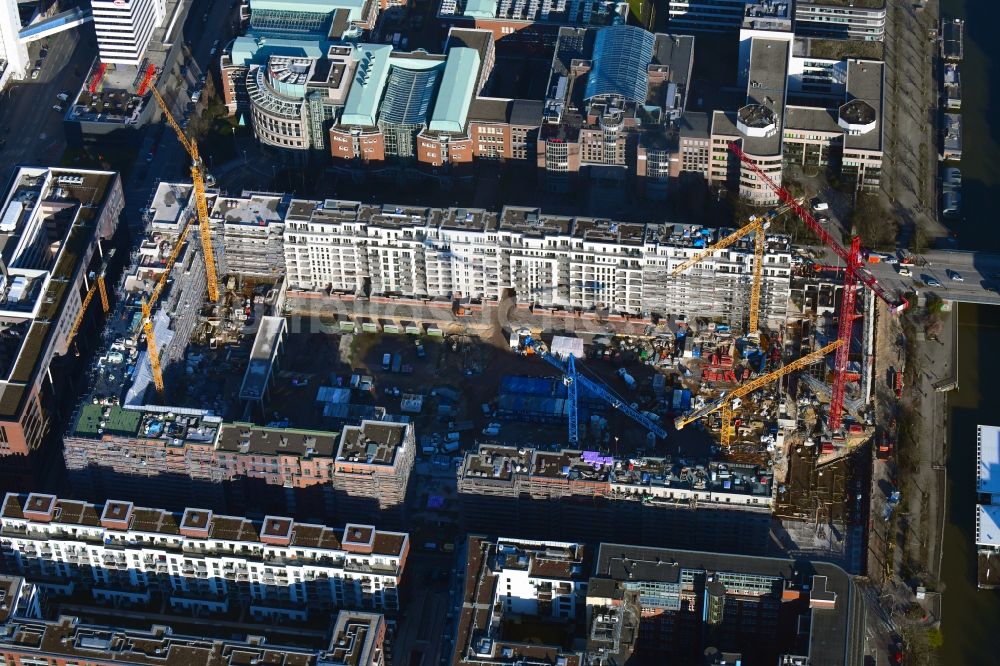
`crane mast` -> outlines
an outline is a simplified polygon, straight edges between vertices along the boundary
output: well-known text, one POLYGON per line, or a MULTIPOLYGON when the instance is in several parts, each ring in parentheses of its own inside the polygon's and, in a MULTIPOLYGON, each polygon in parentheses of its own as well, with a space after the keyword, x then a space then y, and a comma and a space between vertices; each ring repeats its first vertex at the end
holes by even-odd
POLYGON ((843 346, 842 341, 838 339, 820 349, 805 355, 791 362, 772 372, 749 381, 715 401, 685 416, 681 416, 675 419, 675 426, 678 430, 695 421, 716 411, 721 411, 722 417, 722 429, 719 442, 724 446, 730 446, 733 436, 731 423, 733 418, 732 402, 761 388, 791 373, 806 367, 820 360, 829 353, 843 346))
POLYGON ((147 348, 154 385, 158 394, 162 398, 165 390, 159 353, 153 326, 152 308, 158 300, 181 250, 187 235, 192 220, 190 216, 182 228, 166 262, 164 268, 149 297, 141 303, 143 328, 146 338, 147 348))
POLYGON ((210 302, 215 303, 218 299, 218 287, 216 270, 206 198, 204 176, 204 166, 196 143, 187 137, 170 112, 166 103, 159 91, 154 87, 150 87, 150 91, 162 111, 167 122, 175 132, 180 142, 192 160, 191 172, 195 201, 199 223, 199 234, 203 252, 206 275, 208 298, 210 302))
POLYGON ((754 233, 754 260, 749 313, 749 322, 747 332, 751 334, 759 332, 759 311, 762 280, 762 272, 763 256, 765 248, 765 230, 773 219, 787 211, 791 207, 786 204, 761 215, 752 216, 750 222, 707 248, 681 264, 672 271, 672 275, 676 276, 718 251, 729 247, 745 236, 754 233))
POLYGON ((560 371, 567 388, 568 440, 573 444, 578 443, 578 392, 581 385, 594 395, 599 397, 616 409, 622 412, 660 438, 665 439, 667 435, 666 431, 640 412, 629 405, 608 387, 577 373, 574 358, 571 354, 565 362, 553 354, 544 350, 538 342, 530 337, 525 337, 523 344, 525 348, 529 348, 536 354, 560 371))
POLYGON ((838 338, 842 345, 837 349, 832 386, 832 394, 827 426, 832 431, 839 431, 842 426, 844 401, 853 323, 858 316, 856 312, 856 290, 859 283, 863 284, 888 306, 892 313, 897 314, 905 310, 909 304, 905 298, 897 300, 886 291, 866 267, 860 251, 860 239, 853 237, 850 251, 839 244, 804 207, 797 202, 787 190, 777 184, 732 141, 727 147, 770 188, 813 232, 845 262, 844 283, 838 326, 838 338))
POLYGON ((91 302, 96 292, 100 297, 103 311, 106 315, 110 309, 110 304, 105 281, 105 276, 110 259, 114 254, 113 247, 109 252, 107 257, 102 263, 94 281, 89 287, 82 300, 80 310, 75 319, 67 336, 67 347, 72 344, 79 330, 91 302))

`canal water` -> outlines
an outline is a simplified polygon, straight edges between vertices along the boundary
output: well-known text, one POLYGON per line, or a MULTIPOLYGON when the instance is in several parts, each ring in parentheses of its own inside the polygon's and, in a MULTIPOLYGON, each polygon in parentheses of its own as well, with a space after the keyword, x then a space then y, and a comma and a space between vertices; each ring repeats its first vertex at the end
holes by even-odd
MULTIPOLYGON (((999 664, 1000 658, 993 646, 1000 633, 1000 592, 976 589, 975 509, 976 424, 1000 424, 1000 352, 1000 307, 964 305, 957 307, 960 391, 949 393, 948 520, 944 536, 942 579, 945 590, 943 597, 944 643, 941 654, 941 664, 999 664)), ((942 0, 941 13, 946 18, 965 18, 964 60, 961 66, 962 88, 963 154, 962 159, 964 220, 953 225, 962 249, 1000 250, 1000 237, 996 225, 1000 186, 1000 108, 1000 45, 995 29, 1000 19, 1000 3, 989 0, 942 0)))

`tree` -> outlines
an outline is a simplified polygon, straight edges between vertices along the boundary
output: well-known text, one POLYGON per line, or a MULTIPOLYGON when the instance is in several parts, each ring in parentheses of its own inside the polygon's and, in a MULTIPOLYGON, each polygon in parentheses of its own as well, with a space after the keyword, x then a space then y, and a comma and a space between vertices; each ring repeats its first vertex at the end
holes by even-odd
POLYGON ((878 195, 870 194, 860 194, 857 198, 854 208, 848 218, 849 223, 853 233, 859 236, 866 247, 891 250, 894 246, 897 234, 897 226, 895 220, 889 217, 882 208, 878 195))

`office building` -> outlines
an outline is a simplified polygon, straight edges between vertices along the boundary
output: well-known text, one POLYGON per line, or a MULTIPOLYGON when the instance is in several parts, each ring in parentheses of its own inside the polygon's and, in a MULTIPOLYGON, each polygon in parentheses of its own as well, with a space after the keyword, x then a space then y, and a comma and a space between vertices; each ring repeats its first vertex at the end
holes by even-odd
POLYGON ((494 520, 499 513, 510 517, 506 530, 524 538, 576 538, 593 543, 604 539, 637 541, 650 545, 680 545, 726 552, 765 553, 773 505, 774 486, 772 472, 759 466, 717 463, 700 466, 676 466, 662 458, 648 457, 623 460, 587 451, 563 450, 556 452, 482 444, 476 451, 467 452, 458 468, 457 488, 462 504, 466 530, 492 535, 505 528, 494 520))
POLYGON ((406 498, 415 457, 416 444, 413 426, 409 424, 371 421, 365 420, 359 425, 346 427, 342 430, 332 473, 332 485, 338 496, 338 508, 348 513, 355 510, 366 514, 376 507, 380 512, 399 512, 406 498))
POLYGON ((994 478, 1000 462, 1000 427, 985 425, 977 425, 977 464, 976 489, 977 493, 975 542, 978 561, 978 586, 982 589, 993 589, 1000 586, 1000 479, 994 478))
POLYGON ((232 608, 241 609, 257 621, 307 621, 339 608, 392 612, 399 611, 399 588, 409 550, 408 534, 381 531, 370 525, 348 524, 342 529, 298 522, 286 517, 267 516, 261 521, 215 514, 212 510, 189 508, 178 514, 111 499, 102 506, 36 493, 27 495, 7 494, 0 514, 0 541, 6 568, 55 593, 67 595, 77 590, 88 592, 98 603, 159 607, 162 600, 174 611, 205 614, 226 613, 232 608))
POLYGON ((593 548, 576 543, 471 536, 468 540, 463 599, 452 663, 486 665, 515 661, 596 666, 611 663, 727 663, 838 664, 862 666, 866 641, 856 628, 864 625, 865 603, 850 577, 836 565, 800 560, 739 556, 602 543, 593 548), (555 630, 552 618, 562 618, 555 630))
POLYGON ((92 0, 91 6, 101 62, 110 65, 129 65, 137 67, 142 63, 151 40, 155 28, 159 27, 167 14, 165 0, 92 0))
POLYGON ((880 185, 883 150, 882 103, 884 92, 884 62, 855 59, 833 60, 791 54, 790 33, 752 34, 741 43, 741 52, 746 45, 746 58, 741 60, 740 78, 746 86, 745 104, 734 110, 715 110, 711 118, 709 162, 706 175, 708 182, 737 190, 743 199, 756 205, 775 205, 779 199, 773 190, 729 150, 729 143, 736 143, 747 157, 777 185, 781 185, 784 166, 792 165, 825 168, 835 171, 857 191, 877 191, 880 185))
MULTIPOLYGON (((641 314, 695 313, 727 320, 740 327, 747 314, 753 253, 751 241, 736 244, 682 275, 671 276, 672 269, 698 252, 699 248, 716 237, 718 231, 680 225, 628 223, 602 219, 548 215, 537 209, 508 206, 498 214, 477 209, 432 209, 329 200, 322 202, 293 200, 285 221, 285 256, 289 289, 316 292, 328 290, 352 294, 444 298, 460 293, 463 297, 498 300, 504 289, 513 289, 520 303, 588 310, 602 306, 614 313, 641 314)), ((785 237, 770 237, 763 272, 761 316, 779 326, 785 317, 791 268, 791 248, 785 237)))
POLYGON ((114 236, 124 204, 121 182, 116 172, 76 169, 23 167, 15 169, 0 207, 0 229, 4 244, 0 300, 0 455, 26 455, 38 448, 50 430, 55 404, 50 402, 57 393, 49 369, 54 356, 70 352, 70 333, 91 283, 87 272, 99 269, 103 259, 100 243, 114 236))
POLYGON ((110 614, 99 623, 68 614, 51 616, 43 610, 46 594, 40 587, 18 576, 0 576, 0 598, 4 602, 0 614, 0 654, 7 663, 24 666, 57 661, 87 666, 100 666, 113 662, 138 666, 155 662, 167 666, 184 666, 193 662, 210 666, 239 666, 246 663, 277 663, 295 666, 385 666, 386 622, 381 614, 339 610, 328 630, 326 640, 311 641, 298 634, 274 634, 280 627, 244 624, 237 631, 231 622, 224 636, 209 624, 178 618, 178 623, 168 622, 160 615, 143 628, 129 627, 124 619, 110 614))
POLYGON ((883 62, 851 59, 837 63, 839 69, 846 72, 842 96, 826 102, 818 98, 807 105, 791 104, 787 105, 784 129, 784 159, 786 164, 836 169, 845 183, 853 186, 856 191, 878 192, 880 186, 883 154, 883 103, 885 66, 883 62))
POLYGON ((834 39, 855 39, 869 41, 884 41, 886 14, 886 0, 796 0, 794 4, 795 31, 798 36, 834 39))
POLYGON ((671 30, 682 32, 725 32, 750 27, 758 27, 778 23, 787 25, 787 29, 791 30, 791 0, 668 0, 668 25, 671 30))
POLYGON ((738 190, 740 197, 755 205, 771 205, 778 201, 778 195, 746 165, 728 151, 730 141, 739 144, 743 152, 777 185, 782 184, 782 145, 788 65, 791 45, 788 40, 753 37, 750 42, 746 95, 744 104, 734 111, 715 111, 712 116, 709 182, 727 185, 738 190))
POLYGON ((628 8, 611 0, 514 0, 441 0, 437 18, 447 24, 459 27, 469 27, 489 31, 495 41, 502 41, 505 45, 534 47, 551 46, 561 26, 600 27, 625 24, 628 8))
POLYGON ((643 192, 653 198, 665 198, 668 182, 679 174, 676 137, 669 131, 670 123, 680 117, 686 106, 687 90, 693 64, 694 37, 656 34, 631 26, 614 26, 595 30, 561 28, 557 41, 546 95, 544 115, 538 139, 538 165, 547 188, 554 191, 569 191, 577 180, 608 181, 620 186, 635 180, 643 192))
POLYGON ((669 659, 698 664, 708 650, 740 654, 747 663, 841 664, 859 666, 864 663, 865 640, 856 628, 864 625, 865 605, 850 576, 836 565, 805 560, 742 556, 603 543, 597 548, 595 568, 589 594, 595 597, 595 590, 620 588, 638 594, 641 615, 635 649, 637 659, 662 660, 669 659))

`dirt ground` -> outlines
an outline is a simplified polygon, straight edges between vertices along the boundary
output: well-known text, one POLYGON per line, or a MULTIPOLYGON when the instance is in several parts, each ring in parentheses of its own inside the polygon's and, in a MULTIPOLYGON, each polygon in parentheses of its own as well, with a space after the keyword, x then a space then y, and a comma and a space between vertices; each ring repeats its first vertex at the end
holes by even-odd
MULTIPOLYGON (((448 421, 472 420, 474 428, 462 433, 462 448, 474 447, 477 440, 487 441, 480 431, 496 418, 481 411, 483 403, 494 405, 503 375, 557 377, 557 370, 538 357, 520 355, 511 351, 501 335, 488 340, 466 336, 442 338, 396 334, 358 334, 345 340, 339 335, 295 333, 289 335, 265 415, 268 420, 289 420, 291 427, 324 429, 321 406, 315 400, 319 386, 347 385, 352 373, 372 376, 375 388, 370 397, 357 398, 385 408, 388 413, 400 414, 400 397, 393 394, 416 393, 426 395, 423 413, 412 417, 420 435, 448 431, 448 421), (446 386, 461 393, 453 416, 438 418, 432 390, 446 386), (383 371, 382 358, 385 353, 402 355, 402 365, 412 367, 411 373, 383 371), (417 338, 427 352, 424 358, 417 356, 417 338)), ((653 449, 648 449, 645 429, 610 406, 600 414, 608 420, 609 439, 607 449, 622 456, 637 452, 655 455, 668 454, 702 458, 708 455, 712 441, 706 432, 691 426, 653 449)), ((565 423, 540 424, 504 421, 499 435, 487 439, 522 446, 565 446, 567 433, 565 423)), ((653 406, 654 398, 651 389, 629 390, 616 372, 623 364, 589 359, 578 363, 579 371, 603 381, 623 399, 635 403, 641 410, 653 406)), ((624 364, 641 387, 648 386, 655 369, 628 359, 624 364)), ((580 448, 601 448, 601 442, 586 438, 586 428, 581 428, 580 448)), ((589 415, 581 409, 581 424, 589 415)), ((668 423, 670 415, 664 415, 664 423, 668 423)))

